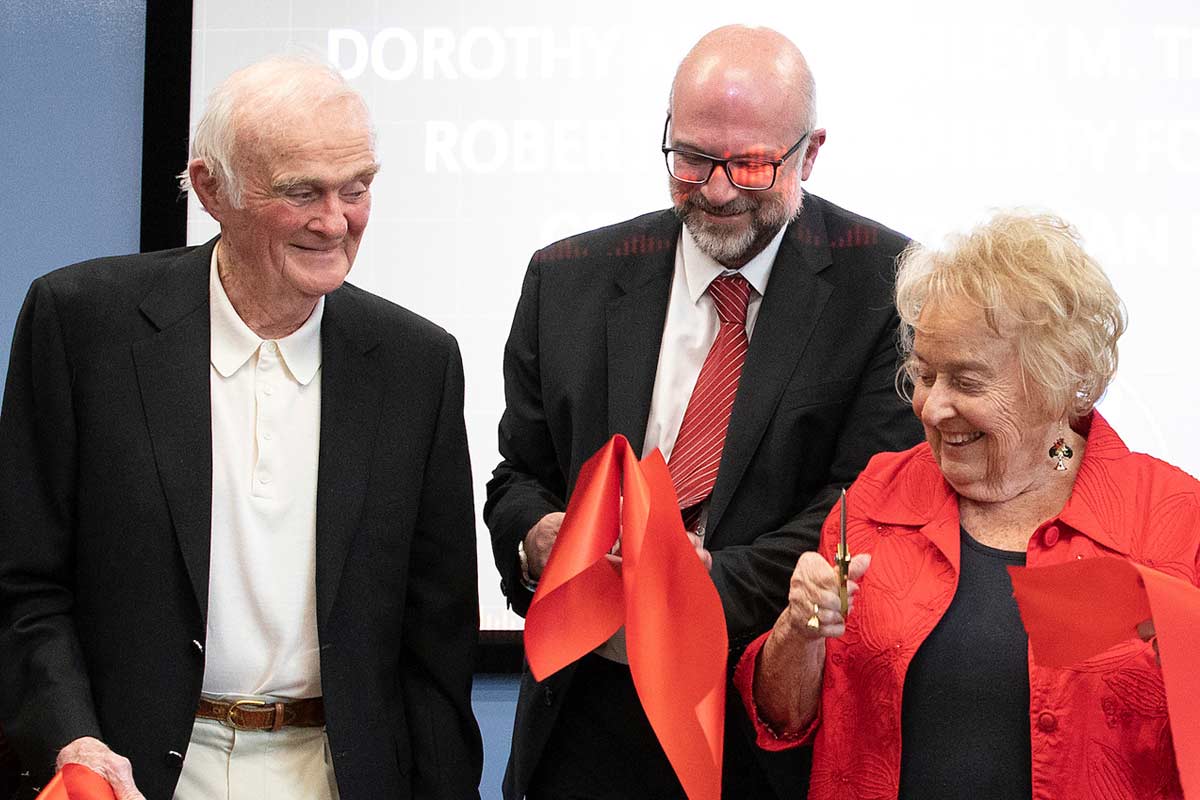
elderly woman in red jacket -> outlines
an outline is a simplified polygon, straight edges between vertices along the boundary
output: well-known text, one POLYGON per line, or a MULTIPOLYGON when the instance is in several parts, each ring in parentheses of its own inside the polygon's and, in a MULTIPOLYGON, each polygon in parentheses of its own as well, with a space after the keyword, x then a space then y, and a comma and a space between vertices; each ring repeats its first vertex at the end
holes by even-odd
POLYGON ((896 293, 913 410, 925 427, 927 442, 906 452, 876 455, 848 493, 851 611, 842 618, 832 558, 838 535, 837 508, 824 527, 820 552, 802 555, 791 579, 789 603, 771 631, 747 650, 735 678, 764 749, 782 749, 810 741, 815 749, 809 798, 1054 798, 1181 798, 1161 673, 1152 647, 1136 637, 1068 670, 1040 666, 1031 658, 1005 567, 1046 565, 1099 556, 1120 556, 1197 584, 1200 483, 1167 463, 1130 451, 1094 407, 1117 368, 1117 340, 1125 328, 1122 305, 1105 276, 1061 219, 1004 213, 941 251, 913 249, 901 260, 896 293))

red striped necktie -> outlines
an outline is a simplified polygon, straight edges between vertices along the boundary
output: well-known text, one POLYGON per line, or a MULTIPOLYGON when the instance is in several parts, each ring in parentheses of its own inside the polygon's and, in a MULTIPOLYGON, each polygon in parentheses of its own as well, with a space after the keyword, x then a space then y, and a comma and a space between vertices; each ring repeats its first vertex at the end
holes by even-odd
POLYGON ((686 409, 669 464, 669 468, 687 530, 694 531, 699 521, 701 504, 711 494, 716 478, 731 413, 748 347, 745 322, 751 287, 744 277, 736 275, 715 278, 707 289, 717 311, 720 323, 718 333, 702 366, 686 409))

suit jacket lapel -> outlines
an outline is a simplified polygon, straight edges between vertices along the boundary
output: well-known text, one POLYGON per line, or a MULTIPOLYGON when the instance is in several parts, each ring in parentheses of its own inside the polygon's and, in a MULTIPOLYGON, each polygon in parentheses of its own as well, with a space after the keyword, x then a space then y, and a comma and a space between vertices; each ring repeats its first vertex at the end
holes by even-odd
POLYGON ((608 408, 608 433, 624 433, 637 454, 642 450, 670 292, 680 224, 671 211, 665 211, 651 235, 638 237, 627 245, 640 254, 621 259, 615 269, 614 279, 622 294, 607 304, 608 408))
MULTIPOLYGON (((718 536, 721 519, 774 413, 784 389, 807 347, 818 318, 833 288, 818 274, 832 262, 827 233, 818 201, 808 195, 801 216, 789 226, 772 269, 743 369, 711 502, 707 526, 711 542, 718 536)), ((817 346, 832 347, 837 343, 823 342, 817 346)))
POLYGON ((164 270, 164 276, 140 305, 140 310, 159 332, 133 344, 133 355, 147 425, 159 474, 180 548, 202 615, 206 620, 210 549, 212 464, 209 355, 210 351, 210 321, 208 295, 209 266, 216 239, 184 254, 164 270))
POLYGON ((380 414, 380 392, 370 351, 378 342, 378 336, 368 313, 348 289, 342 288, 328 295, 322 321, 321 412, 316 519, 316 596, 318 623, 323 627, 331 611, 351 541, 358 526, 369 480, 369 470, 380 414))

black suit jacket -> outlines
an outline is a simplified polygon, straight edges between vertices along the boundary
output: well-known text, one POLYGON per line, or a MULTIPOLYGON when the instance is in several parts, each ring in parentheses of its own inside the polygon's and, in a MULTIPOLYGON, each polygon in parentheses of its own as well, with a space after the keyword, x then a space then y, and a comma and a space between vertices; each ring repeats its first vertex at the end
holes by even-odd
MULTIPOLYGON (((771 626, 785 604, 790 575, 801 552, 817 547, 820 525, 842 487, 849 485, 875 452, 904 449, 921 439, 920 426, 895 391, 898 321, 892 298, 895 257, 908 242, 903 236, 807 193, 800 217, 787 228, 759 312, 739 386, 709 510, 706 543, 713 556, 712 578, 722 599, 733 654, 771 626)), ((505 353, 506 408, 498 431, 502 460, 490 482, 484 511, 503 588, 513 608, 523 614, 533 596, 521 586, 516 544, 544 514, 562 510, 582 463, 616 433, 623 433, 638 452, 643 445, 681 225, 671 211, 661 211, 559 242, 535 254, 528 269, 505 353)), ((540 685, 526 673, 518 708, 505 796, 521 798, 534 771, 573 673, 570 666, 540 685)), ((726 783, 746 779, 746 739, 727 732, 726 783)), ((736 726, 746 720, 730 688, 729 721, 736 726)), ((795 780, 784 769, 779 782, 795 780)), ((796 793, 795 783, 780 790, 796 793)))
MULTIPOLYGON (((214 241, 202 247, 85 262, 35 280, 18 320, 0 424, 0 719, 36 785, 48 778, 58 748, 79 736, 95 736, 132 761, 135 780, 150 800, 171 798, 188 741, 203 674, 208 582, 210 567, 211 456, 208 274, 214 241)), ((463 414, 463 376, 457 344, 444 330, 389 302, 347 284, 327 297, 321 332, 322 376, 316 534, 316 607, 327 730, 342 798, 476 797, 483 756, 469 697, 478 623, 474 520, 463 414)))

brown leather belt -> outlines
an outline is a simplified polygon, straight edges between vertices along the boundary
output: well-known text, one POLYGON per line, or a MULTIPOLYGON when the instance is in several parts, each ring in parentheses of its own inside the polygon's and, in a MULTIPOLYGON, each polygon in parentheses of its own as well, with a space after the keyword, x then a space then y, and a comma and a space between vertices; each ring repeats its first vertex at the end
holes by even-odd
POLYGON ((324 725, 323 699, 319 697, 295 700, 288 702, 267 703, 255 700, 239 700, 232 702, 214 701, 201 697, 195 715, 200 718, 215 720, 236 730, 277 731, 286 726, 299 727, 319 727, 324 725))

